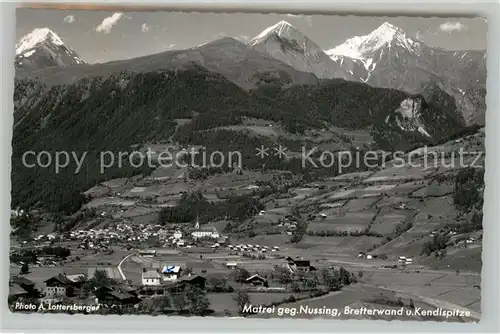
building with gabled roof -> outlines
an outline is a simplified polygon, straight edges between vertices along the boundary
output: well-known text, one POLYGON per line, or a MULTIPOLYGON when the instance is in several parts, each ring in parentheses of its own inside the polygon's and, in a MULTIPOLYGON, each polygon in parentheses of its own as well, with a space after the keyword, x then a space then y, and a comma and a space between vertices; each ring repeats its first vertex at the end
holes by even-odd
POLYGON ((191 236, 196 239, 199 238, 208 237, 216 239, 220 239, 220 234, 214 226, 204 226, 198 229, 197 229, 191 233, 191 236))
POLYGON ((145 268, 142 273, 142 285, 149 286, 157 286, 161 285, 162 276, 161 275, 158 269, 147 269, 145 268))
POLYGON ((268 286, 268 282, 267 279, 257 274, 254 274, 246 279, 245 282, 246 283, 251 284, 255 286, 263 286, 267 287, 268 286))
POLYGON ((9 293, 8 295, 10 301, 12 299, 15 300, 21 299, 28 296, 28 291, 27 291, 20 286, 20 285, 15 283, 11 283, 10 285, 9 283, 9 293))

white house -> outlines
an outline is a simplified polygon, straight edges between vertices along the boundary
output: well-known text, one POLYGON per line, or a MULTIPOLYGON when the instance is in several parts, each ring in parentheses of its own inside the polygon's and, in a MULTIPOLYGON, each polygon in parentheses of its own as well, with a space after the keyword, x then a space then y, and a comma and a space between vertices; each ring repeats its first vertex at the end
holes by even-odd
POLYGON ((226 267, 230 269, 234 269, 238 267, 238 264, 235 262, 228 262, 227 264, 226 262, 226 267))
POLYGON ((173 281, 177 280, 180 277, 182 273, 182 268, 179 266, 171 265, 167 265, 162 269, 163 281, 173 281))
POLYGON ((193 238, 197 238, 208 237, 217 239, 220 238, 220 235, 216 228, 212 226, 208 227, 203 227, 192 232, 191 235, 193 238))
POLYGON ((154 250, 143 250, 139 252, 140 256, 145 257, 155 257, 156 255, 156 251, 154 250))
POLYGON ((161 285, 161 276, 157 269, 145 269, 142 274, 142 285, 147 286, 157 286, 161 285))
POLYGON ((183 235, 181 231, 178 230, 173 233, 173 238, 177 240, 181 239, 183 235))

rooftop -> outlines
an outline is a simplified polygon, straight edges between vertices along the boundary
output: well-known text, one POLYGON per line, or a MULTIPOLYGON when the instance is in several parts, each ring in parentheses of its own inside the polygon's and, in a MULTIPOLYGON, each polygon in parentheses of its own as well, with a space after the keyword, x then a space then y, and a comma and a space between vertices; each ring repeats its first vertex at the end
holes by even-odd
POLYGON ((148 270, 142 273, 142 278, 145 279, 150 279, 161 278, 161 277, 160 273, 156 270, 148 270))
POLYGON ((162 270, 162 273, 179 273, 181 269, 181 267, 180 266, 170 265, 165 265, 162 270))

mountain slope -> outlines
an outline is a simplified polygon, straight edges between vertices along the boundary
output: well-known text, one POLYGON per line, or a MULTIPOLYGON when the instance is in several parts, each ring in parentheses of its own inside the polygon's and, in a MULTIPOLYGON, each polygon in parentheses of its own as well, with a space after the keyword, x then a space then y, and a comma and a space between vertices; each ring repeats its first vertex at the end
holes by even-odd
POLYGON ((43 82, 50 85, 69 84, 86 77, 107 76, 125 71, 136 72, 148 72, 163 69, 185 69, 190 67, 194 64, 198 64, 211 71, 220 73, 233 82, 244 88, 254 88, 261 83, 270 81, 281 86, 286 86, 292 84, 313 84, 317 82, 317 78, 313 74, 298 71, 292 67, 269 56, 256 51, 235 39, 227 37, 199 46, 184 50, 172 51, 131 59, 91 65, 65 67, 64 69, 54 68, 43 69, 29 73, 27 77, 36 77, 43 82))
POLYGON ((474 51, 448 51, 436 48, 432 48, 419 41, 412 39, 401 29, 386 22, 369 34, 364 36, 357 36, 349 39, 344 43, 326 52, 334 61, 348 70, 352 75, 373 86, 399 89, 412 93, 420 93, 427 84, 440 85, 442 89, 455 98, 460 111, 467 124, 484 123, 484 110, 478 110, 485 103, 481 102, 486 80, 485 53, 474 51))
POLYGON ((300 71, 313 73, 319 78, 340 78, 348 80, 355 80, 340 66, 331 60, 319 46, 286 21, 282 21, 272 26, 267 28, 247 44, 260 52, 268 54, 274 58, 282 61, 300 71))
MULTIPOLYGON (((270 147, 269 138, 214 130, 221 126, 241 124, 243 116, 277 122, 287 129, 322 129, 332 126, 354 129, 367 129, 374 133, 379 146, 386 149, 399 148, 435 141, 462 128, 453 118, 453 104, 443 105, 447 95, 442 95, 439 106, 397 90, 378 88, 339 79, 324 80, 316 85, 297 85, 286 88, 263 86, 251 91, 244 90, 220 74, 208 71, 199 65, 191 63, 191 67, 183 70, 160 70, 144 73, 123 72, 105 77, 86 78, 72 84, 47 87, 41 86, 35 81, 17 79, 15 98, 15 125, 13 131, 12 206, 43 205, 54 211, 71 211, 82 204, 81 192, 106 179, 121 177, 151 171, 145 163, 142 168, 133 168, 124 160, 121 169, 117 160, 113 167, 101 172, 99 152, 130 152, 133 145, 175 139, 183 143, 200 143, 214 149, 243 152, 245 167, 259 169, 263 161, 255 155, 255 148, 265 144, 270 147), (28 168, 21 162, 25 151, 72 152, 78 157, 88 151, 83 168, 76 174, 74 161, 55 176, 54 168, 28 168), (192 119, 178 129, 175 119, 192 119), (416 100, 414 111, 409 118, 405 111, 416 100), (430 136, 422 135, 422 128, 430 136)), ((287 169, 288 164, 275 157, 274 161, 266 162, 266 168, 287 169)))
POLYGON ((15 57, 15 68, 19 71, 30 71, 48 67, 59 66, 68 66, 81 64, 85 63, 81 57, 73 50, 67 47, 59 36, 48 28, 38 28, 21 38, 16 46, 15 57))

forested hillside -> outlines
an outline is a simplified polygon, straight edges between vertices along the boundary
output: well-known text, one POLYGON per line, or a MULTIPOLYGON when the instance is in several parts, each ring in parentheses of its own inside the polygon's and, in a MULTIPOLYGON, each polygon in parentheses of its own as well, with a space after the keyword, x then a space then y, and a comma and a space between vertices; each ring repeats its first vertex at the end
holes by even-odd
MULTIPOLYGON (((196 64, 191 69, 142 73, 123 73, 105 78, 98 77, 84 79, 70 85, 45 87, 32 80, 23 80, 16 83, 15 100, 16 104, 13 142, 12 205, 30 206, 42 203, 52 210, 72 212, 85 200, 79 194, 102 180, 141 173, 147 173, 149 168, 136 169, 124 163, 124 168, 108 168, 104 174, 99 173, 99 151, 130 151, 132 145, 172 139, 181 143, 206 145, 208 150, 240 150, 243 154, 247 168, 263 169, 262 162, 255 158, 255 148, 270 142, 268 138, 212 129, 223 125, 240 124, 242 116, 277 121, 292 133, 300 133, 309 128, 321 129, 328 125, 353 129, 371 129, 379 146, 386 149, 405 148, 439 139, 462 128, 451 104, 436 105, 431 101, 422 104, 421 114, 433 138, 424 138, 419 134, 398 129, 388 118, 408 95, 395 90, 373 88, 367 85, 337 80, 327 80, 317 85, 284 88, 270 83, 248 93, 221 75, 208 71, 196 64), (84 166, 78 174, 74 174, 74 168, 68 168, 57 174, 50 168, 28 168, 22 165, 22 156, 25 151, 74 152, 79 156, 88 151, 84 166), (176 130, 176 119, 193 119, 176 130)), ((276 158, 266 161, 266 169, 285 169, 301 172, 299 161, 280 161, 276 158)))

